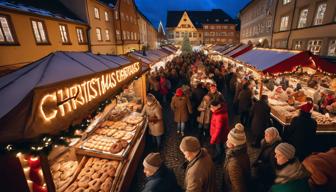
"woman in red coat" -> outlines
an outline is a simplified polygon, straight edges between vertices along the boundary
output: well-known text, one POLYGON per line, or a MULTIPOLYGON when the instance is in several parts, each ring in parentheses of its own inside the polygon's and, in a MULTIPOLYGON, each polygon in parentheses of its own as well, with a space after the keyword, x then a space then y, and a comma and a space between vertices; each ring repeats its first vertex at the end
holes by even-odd
POLYGON ((211 137, 210 144, 215 144, 215 152, 214 161, 221 161, 224 151, 224 144, 226 143, 228 132, 229 134, 228 121, 228 112, 226 103, 221 101, 221 99, 217 99, 211 102, 211 108, 212 114, 210 126, 210 135, 211 137))

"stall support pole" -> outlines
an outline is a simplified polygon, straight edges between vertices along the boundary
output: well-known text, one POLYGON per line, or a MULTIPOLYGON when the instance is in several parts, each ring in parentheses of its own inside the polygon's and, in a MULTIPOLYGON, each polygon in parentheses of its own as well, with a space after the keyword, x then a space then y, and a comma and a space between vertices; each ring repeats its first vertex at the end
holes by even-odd
POLYGON ((262 95, 263 89, 263 75, 264 74, 260 73, 259 84, 259 100, 260 100, 262 95))

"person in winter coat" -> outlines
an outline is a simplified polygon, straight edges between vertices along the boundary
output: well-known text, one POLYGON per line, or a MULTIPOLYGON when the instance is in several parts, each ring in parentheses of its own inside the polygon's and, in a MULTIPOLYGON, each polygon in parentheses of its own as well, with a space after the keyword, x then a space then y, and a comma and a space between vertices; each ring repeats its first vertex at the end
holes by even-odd
POLYGON ((143 162, 145 177, 146 175, 145 183, 143 188, 140 192, 154 192, 158 191, 163 192, 180 192, 181 190, 177 183, 176 177, 175 176, 172 170, 169 169, 164 165, 159 153, 151 153, 146 156, 146 157, 143 162))
POLYGON ((160 79, 160 93, 162 97, 162 101, 163 103, 167 103, 167 95, 169 91, 170 82, 167 81, 170 81, 163 76, 161 76, 160 79))
POLYGON ((229 131, 228 124, 228 116, 227 105, 223 101, 218 98, 218 99, 212 101, 211 104, 211 108, 212 116, 211 114, 210 134, 211 138, 210 140, 210 144, 215 144, 216 151, 215 153, 214 160, 217 161, 221 161, 223 155, 224 149, 224 145, 226 142, 227 136, 229 131))
POLYGON ((191 136, 187 136, 182 139, 180 145, 180 149, 187 161, 187 165, 185 173, 185 192, 217 192, 216 185, 216 178, 215 167, 212 161, 210 156, 205 148, 201 148, 200 144, 197 138, 191 136))
POLYGON ((270 117, 271 119, 270 112, 271 110, 268 104, 268 96, 266 95, 262 95, 260 99, 260 100, 255 103, 254 104, 251 110, 251 128, 253 139, 253 143, 251 144, 255 147, 260 147, 260 143, 264 135, 264 132, 266 128, 270 126, 270 117))
POLYGON ((157 149, 160 149, 162 146, 162 137, 164 133, 164 128, 162 112, 162 108, 160 104, 152 94, 148 94, 147 97, 147 102, 143 109, 142 114, 142 115, 146 114, 148 118, 148 120, 149 134, 153 137, 153 141, 156 145, 157 149))
POLYGON ((182 89, 180 88, 178 88, 175 95, 172 99, 171 104, 171 108, 174 114, 174 120, 177 124, 177 131, 178 135, 181 131, 181 135, 184 136, 184 134, 186 123, 188 120, 189 114, 193 113, 192 112, 192 107, 189 98, 185 96, 182 89))
POLYGON ((208 93, 209 97, 210 95, 211 101, 218 99, 222 100, 223 101, 224 101, 224 97, 217 89, 217 88, 216 84, 211 84, 210 87, 210 91, 208 93))
POLYGON ((302 164, 295 158, 295 147, 290 144, 286 143, 280 143, 275 149, 275 156, 277 164, 276 173, 276 177, 270 191, 273 192, 309 192, 310 190, 309 186, 308 181, 309 174, 302 164))
POLYGON ((249 88, 249 84, 247 83, 246 82, 243 86, 243 88, 239 94, 238 97, 238 111, 240 115, 240 120, 243 125, 246 126, 248 125, 250 108, 251 108, 252 104, 252 92, 249 88))
POLYGON ((226 155, 226 159, 224 165, 224 171, 225 187, 227 191, 238 192, 247 192, 249 188, 250 178, 251 173, 250 168, 250 163, 249 158, 247 153, 246 136, 244 130, 244 126, 238 122, 233 129, 229 132, 226 145, 227 145, 226 155))
POLYGON ((201 103, 198 107, 197 109, 200 113, 200 114, 197 119, 199 131, 200 131, 200 135, 207 136, 205 135, 209 132, 210 124, 211 113, 210 106, 210 97, 207 95, 205 95, 201 103))
POLYGON ((267 191, 271 186, 272 185, 275 178, 275 174, 276 164, 274 148, 281 142, 281 138, 277 129, 273 127, 272 127, 265 129, 265 134, 264 138, 261 142, 261 150, 256 160, 251 167, 255 168, 256 178, 256 182, 258 187, 258 191, 262 192, 263 191, 267 191))
POLYGON ((311 113, 310 112, 313 106, 312 102, 307 102, 307 103, 301 106, 300 112, 299 116, 293 118, 291 122, 289 127, 287 128, 285 133, 286 137, 286 140, 296 148, 296 156, 300 159, 298 160, 303 161, 306 157, 310 155, 314 149, 315 144, 316 140, 316 136, 317 122, 311 117, 311 113))
POLYGON ((328 150, 330 151, 315 154, 311 155, 304 159, 303 164, 308 171, 311 175, 309 179, 310 186, 315 190, 313 191, 319 191, 332 192, 336 191, 336 176, 335 172, 336 168, 336 149, 335 147, 328 150))

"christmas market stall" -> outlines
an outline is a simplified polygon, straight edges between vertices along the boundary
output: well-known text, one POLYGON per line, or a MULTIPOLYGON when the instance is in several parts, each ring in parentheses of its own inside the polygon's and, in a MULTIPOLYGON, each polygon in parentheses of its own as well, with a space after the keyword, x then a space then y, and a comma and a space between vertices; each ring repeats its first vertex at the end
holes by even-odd
POLYGON ((334 108, 336 109, 335 91, 336 79, 335 81, 336 67, 334 64, 330 63, 307 51, 298 51, 271 49, 255 48, 235 58, 229 58, 230 62, 234 63, 238 66, 241 66, 244 70, 239 72, 245 71, 245 75, 241 75, 246 77, 246 71, 252 75, 259 80, 259 88, 255 88, 256 97, 258 98, 262 94, 268 95, 273 117, 284 126, 289 125, 293 117, 297 116, 300 106, 305 103, 307 98, 312 98, 314 105, 314 109, 312 113, 313 118, 317 121, 318 125, 317 133, 336 133, 336 114, 334 108))
POLYGON ((0 168, 2 172, 0 180, 0 186, 8 192, 26 191, 35 192, 64 192, 80 190, 109 192, 110 191, 126 191, 130 184, 128 178, 133 177, 144 147, 144 137, 148 121, 140 114, 144 101, 146 91, 145 72, 149 69, 142 67, 142 63, 123 56, 95 55, 91 53, 75 52, 55 52, 21 69, 0 78, 0 122, 1 126, 0 131, 0 168))
POLYGON ((161 66, 162 67, 164 68, 166 63, 172 60, 176 55, 176 51, 170 48, 166 49, 162 48, 160 49, 154 50, 150 50, 143 52, 135 51, 128 54, 129 57, 136 59, 145 63, 148 64, 152 71, 158 70, 161 66))

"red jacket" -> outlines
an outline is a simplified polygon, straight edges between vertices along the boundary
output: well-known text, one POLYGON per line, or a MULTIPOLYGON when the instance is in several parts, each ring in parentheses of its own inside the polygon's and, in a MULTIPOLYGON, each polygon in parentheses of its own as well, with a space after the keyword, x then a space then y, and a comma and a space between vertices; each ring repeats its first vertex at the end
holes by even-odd
POLYGON ((210 128, 210 135, 211 137, 210 144, 216 144, 225 143, 227 139, 227 136, 229 132, 228 119, 227 105, 225 104, 221 104, 223 105, 221 108, 216 111, 212 113, 210 128))
POLYGON ((168 91, 168 87, 167 83, 168 83, 166 79, 162 78, 160 80, 160 93, 163 95, 167 95, 169 90, 168 91))

